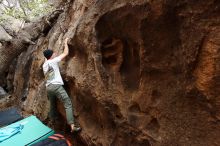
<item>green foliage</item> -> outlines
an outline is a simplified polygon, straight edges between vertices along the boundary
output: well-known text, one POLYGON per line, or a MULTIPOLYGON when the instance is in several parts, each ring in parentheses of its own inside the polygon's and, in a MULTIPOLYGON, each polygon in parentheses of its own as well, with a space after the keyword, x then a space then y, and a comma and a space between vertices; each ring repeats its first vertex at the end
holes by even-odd
POLYGON ((10 1, 12 2, 5 0, 0 0, 0 14, 2 13, 2 15, 0 15, 0 21, 3 19, 5 13, 5 15, 8 15, 14 17, 21 20, 29 21, 37 17, 43 16, 44 15, 53 10, 53 8, 48 2, 48 0, 20 0, 10 1))

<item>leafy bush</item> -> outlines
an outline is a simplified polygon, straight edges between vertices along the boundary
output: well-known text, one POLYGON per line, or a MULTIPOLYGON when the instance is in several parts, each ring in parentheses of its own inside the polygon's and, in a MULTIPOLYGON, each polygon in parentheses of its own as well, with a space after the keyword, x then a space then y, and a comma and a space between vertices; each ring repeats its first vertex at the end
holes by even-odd
POLYGON ((11 16, 17 19, 23 20, 26 21, 30 21, 37 17, 43 16, 44 15, 53 10, 53 7, 49 4, 48 0, 0 0, 0 22, 3 20, 5 15, 11 16))

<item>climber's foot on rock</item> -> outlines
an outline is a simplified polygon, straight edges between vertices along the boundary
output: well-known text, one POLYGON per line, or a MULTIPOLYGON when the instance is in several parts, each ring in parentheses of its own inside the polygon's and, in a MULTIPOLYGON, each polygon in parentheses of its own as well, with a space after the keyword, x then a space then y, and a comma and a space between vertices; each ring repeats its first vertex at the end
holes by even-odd
POLYGON ((71 126, 71 133, 77 133, 81 131, 82 129, 79 127, 77 127, 73 124, 69 125, 71 126))

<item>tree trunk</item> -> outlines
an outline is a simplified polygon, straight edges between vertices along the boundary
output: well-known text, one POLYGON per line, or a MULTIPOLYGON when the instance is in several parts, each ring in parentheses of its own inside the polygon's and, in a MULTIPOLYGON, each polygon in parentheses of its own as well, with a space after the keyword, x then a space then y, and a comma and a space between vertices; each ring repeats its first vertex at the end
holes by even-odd
MULTIPOLYGON (((64 11, 60 10, 56 10, 47 16, 45 16, 36 21, 25 25, 25 27, 23 28, 13 36, 13 38, 4 30, 2 26, 0 26, 0 33, 1 35, 0 42, 2 42, 2 45, 0 45, 0 75, 6 71, 13 59, 14 59, 25 50, 26 50, 29 45, 34 43, 41 34, 46 35, 55 23, 58 16, 64 11)), ((9 30, 8 30, 10 32, 14 32, 9 30)))
POLYGON ((0 55, 1 53, 0 60, 0 74, 1 74, 8 70, 7 69, 12 61, 14 59, 22 52, 26 49, 29 44, 28 43, 23 41, 19 39, 14 39, 8 42, 4 42, 2 46, 0 48, 0 55))

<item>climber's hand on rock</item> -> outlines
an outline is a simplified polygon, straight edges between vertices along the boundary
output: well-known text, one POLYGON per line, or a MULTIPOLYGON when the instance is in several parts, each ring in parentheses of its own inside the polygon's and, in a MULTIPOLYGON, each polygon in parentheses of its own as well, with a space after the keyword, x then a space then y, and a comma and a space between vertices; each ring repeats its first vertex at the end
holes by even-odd
POLYGON ((64 43, 67 44, 69 39, 70 38, 65 38, 65 39, 64 43))

